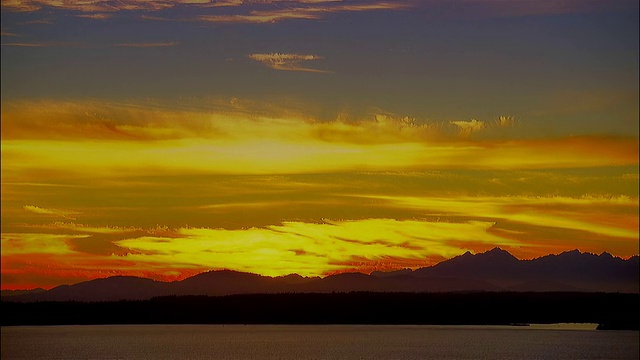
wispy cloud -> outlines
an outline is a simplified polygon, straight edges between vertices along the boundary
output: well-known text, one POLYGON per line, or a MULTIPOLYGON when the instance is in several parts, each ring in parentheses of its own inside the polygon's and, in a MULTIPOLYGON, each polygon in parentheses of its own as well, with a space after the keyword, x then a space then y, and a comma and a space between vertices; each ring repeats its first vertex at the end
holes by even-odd
POLYGON ((107 12, 140 10, 153 11, 168 9, 181 6, 205 8, 228 7, 278 6, 276 7, 306 6, 311 5, 315 7, 306 7, 314 11, 325 9, 332 11, 356 11, 378 9, 389 9, 402 7, 406 1, 352 1, 348 4, 342 0, 222 0, 218 1, 180 0, 122 0, 118 1, 106 0, 78 1, 34 0, 2 0, 2 6, 8 10, 26 12, 36 11, 46 7, 85 12, 107 12), (321 4, 325 7, 317 7, 321 4))
POLYGON ((364 0, 351 1, 337 0, 223 0, 219 1, 169 0, 152 1, 142 0, 128 0, 114 1, 108 0, 76 1, 32 0, 2 0, 3 10, 26 12, 32 12, 47 8, 76 11, 84 14, 77 16, 96 19, 105 19, 118 12, 125 11, 134 11, 157 12, 178 7, 201 9, 202 14, 189 18, 178 18, 166 13, 162 16, 142 15, 145 20, 176 20, 199 21, 223 23, 272 23, 290 19, 320 19, 331 13, 402 9, 410 6, 407 0, 398 1, 364 0), (218 11, 218 9, 234 9, 231 14, 227 11, 218 11))
POLYGON ((45 25, 51 25, 54 23, 53 20, 49 19, 37 19, 35 20, 31 20, 20 23, 22 25, 32 25, 36 24, 45 25))
POLYGON ((502 127, 510 127, 515 125, 517 121, 517 119, 513 116, 505 116, 503 115, 494 120, 494 124, 497 126, 502 127))
POLYGON ((23 209, 33 213, 44 215, 50 215, 58 217, 61 217, 66 219, 75 220, 75 216, 83 213, 79 212, 59 209, 44 208, 32 205, 24 205, 23 209))
POLYGON ((351 3, 347 4, 339 0, 337 1, 290 1, 289 3, 299 5, 285 8, 275 8, 263 10, 252 10, 247 13, 226 15, 201 15, 197 19, 201 21, 224 23, 273 23, 290 19, 303 19, 312 20, 324 18, 327 14, 345 12, 356 12, 380 10, 396 10, 408 7, 407 3, 402 1, 389 2, 381 1, 359 2, 351 3), (302 4, 320 4, 323 6, 298 6, 302 4))
POLYGON ((127 47, 146 48, 165 47, 169 47, 176 46, 180 43, 177 42, 157 42, 153 43, 122 43, 116 44, 113 46, 120 47, 127 47))
POLYGON ((323 57, 316 55, 290 54, 281 53, 259 53, 247 55, 251 59, 260 62, 269 67, 276 70, 295 71, 325 73, 329 71, 315 69, 301 66, 300 63, 304 62, 315 61, 324 59, 323 57))
POLYGON ((6 43, 2 43, 1 46, 24 47, 32 47, 36 48, 41 47, 66 47, 85 48, 92 49, 90 48, 113 47, 121 47, 144 48, 169 47, 178 46, 179 42, 159 42, 137 43, 120 43, 112 45, 90 45, 73 42, 8 42, 6 43))
POLYGON ((0 34, 0 36, 15 37, 20 35, 15 33, 3 30, 2 30, 0 34))
POLYGON ((476 120, 477 119, 472 119, 468 121, 451 121, 450 124, 457 126, 460 130, 460 134, 464 136, 468 136, 472 133, 480 131, 485 128, 485 122, 476 120))
POLYGON ((637 9, 637 1, 631 0, 566 0, 561 2, 554 0, 530 0, 508 1, 482 0, 315 0, 157 0, 122 0, 118 1, 106 0, 75 1, 39 0, 2 0, 3 11, 32 12, 49 8, 96 14, 114 13, 122 11, 137 11, 156 12, 180 7, 206 10, 227 9, 239 10, 239 13, 230 14, 226 13, 207 14, 197 18, 201 21, 226 22, 263 23, 275 22, 288 19, 319 19, 331 13, 402 9, 411 7, 430 9, 442 16, 504 17, 588 12, 637 9), (464 7, 467 11, 453 11, 464 7))
POLYGON ((82 18, 86 18, 98 20, 104 20, 109 19, 113 17, 113 15, 104 13, 97 13, 93 14, 84 14, 74 15, 77 17, 82 18))
MULTIPOLYGON (((636 224, 627 221, 633 219, 625 215, 625 220, 612 224, 609 219, 603 219, 601 214, 596 213, 590 216, 588 212, 584 212, 584 208, 590 208, 595 209, 603 206, 624 208, 628 212, 638 208, 638 199, 625 196, 613 197, 591 196, 573 197, 551 196, 515 196, 487 197, 481 196, 448 198, 403 196, 405 197, 385 196, 371 196, 375 198, 389 201, 392 206, 418 208, 442 216, 448 216, 457 215, 465 218, 486 219, 495 219, 504 222, 516 222, 530 226, 558 228, 568 230, 588 232, 602 236, 625 238, 631 240, 638 238, 637 217, 636 224)), ((623 213, 617 215, 622 217, 623 213)))
POLYGON ((81 47, 82 45, 78 43, 56 42, 13 42, 9 43, 0 43, 1 46, 24 47, 81 47))
POLYGON ((165 0, 156 1, 146 0, 123 0, 119 1, 105 0, 77 1, 35 0, 2 0, 2 8, 11 11, 28 12, 37 11, 46 7, 84 12, 111 12, 125 10, 159 10, 173 7, 178 4, 184 3, 185 4, 193 3, 193 0, 175 0, 171 1, 165 0))

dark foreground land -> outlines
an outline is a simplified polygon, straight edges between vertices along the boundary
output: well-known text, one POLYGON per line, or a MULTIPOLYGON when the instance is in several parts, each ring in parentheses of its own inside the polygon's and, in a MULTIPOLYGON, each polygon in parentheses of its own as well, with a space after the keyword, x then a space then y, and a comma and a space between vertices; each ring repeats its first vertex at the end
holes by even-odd
POLYGON ((637 306, 640 294, 562 292, 550 293, 485 292, 471 293, 386 293, 353 292, 324 294, 316 293, 232 295, 215 297, 203 296, 175 296, 159 297, 143 301, 88 302, 44 302, 26 303, 2 302, 3 314, 0 321, 2 326, 19 325, 121 324, 430 324, 453 325, 498 325, 540 323, 598 323, 600 329, 639 329, 639 311, 637 306))

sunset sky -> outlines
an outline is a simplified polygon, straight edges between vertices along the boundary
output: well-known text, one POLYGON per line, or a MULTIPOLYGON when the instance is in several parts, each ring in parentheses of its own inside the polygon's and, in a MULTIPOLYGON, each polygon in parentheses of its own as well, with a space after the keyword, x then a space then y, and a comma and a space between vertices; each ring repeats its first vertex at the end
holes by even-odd
POLYGON ((638 254, 639 231, 638 110, 638 0, 121 0, 2 0, 1 74, 2 152, 2 289, 46 288, 114 275, 134 275, 169 281, 216 269, 229 269, 275 276, 297 273, 306 276, 425 267, 468 251, 478 253, 499 246, 522 260, 574 249, 599 254, 605 252, 625 258, 638 254))

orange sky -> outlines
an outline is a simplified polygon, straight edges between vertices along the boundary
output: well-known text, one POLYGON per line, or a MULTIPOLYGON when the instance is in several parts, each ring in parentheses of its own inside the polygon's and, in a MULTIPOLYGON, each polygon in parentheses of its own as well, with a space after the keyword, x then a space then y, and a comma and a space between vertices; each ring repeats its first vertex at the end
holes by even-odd
POLYGON ((38 102, 4 103, 2 118, 2 270, 4 288, 46 287, 116 274, 144 276, 164 280, 180 279, 205 270, 227 268, 273 276, 297 273, 306 276, 321 276, 338 272, 425 267, 468 251, 477 252, 499 246, 524 259, 574 249, 598 253, 607 251, 624 258, 638 253, 637 138, 586 136, 542 139, 506 139, 500 134, 520 126, 512 117, 436 124, 378 114, 369 119, 313 120, 286 113, 265 116, 241 111, 184 110, 101 102, 38 102))
POLYGON ((295 273, 307 276, 425 267, 468 251, 478 253, 498 246, 523 259, 575 249, 626 257, 638 254, 639 231, 638 172, 638 0, 397 0, 160 0, 83 1, 2 0, 1 125, 1 289, 45 288, 113 275, 135 275, 170 281, 213 269, 230 269, 274 276, 295 273))

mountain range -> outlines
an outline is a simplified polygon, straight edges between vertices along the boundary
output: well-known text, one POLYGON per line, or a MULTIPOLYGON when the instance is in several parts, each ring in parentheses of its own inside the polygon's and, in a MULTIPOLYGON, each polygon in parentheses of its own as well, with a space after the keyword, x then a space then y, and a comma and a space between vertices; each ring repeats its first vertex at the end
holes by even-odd
POLYGON ((93 280, 70 285, 62 285, 43 292, 41 288, 31 292, 2 292, 2 301, 32 302, 37 301, 96 301, 145 300, 161 296, 202 295, 217 296, 239 294, 278 293, 323 293, 360 291, 377 292, 471 292, 492 291, 531 292, 606 292, 639 293, 639 256, 634 256, 626 260, 606 253, 598 255, 573 250, 556 255, 549 255, 531 260, 519 260, 504 250, 496 248, 489 251, 475 255, 468 252, 430 267, 413 270, 407 269, 389 272, 374 272, 369 275, 361 273, 345 273, 323 277, 305 277, 295 274, 278 277, 270 277, 228 270, 209 271, 176 282, 163 282, 139 277, 117 276, 93 280))

